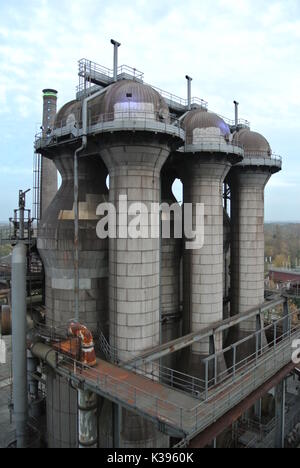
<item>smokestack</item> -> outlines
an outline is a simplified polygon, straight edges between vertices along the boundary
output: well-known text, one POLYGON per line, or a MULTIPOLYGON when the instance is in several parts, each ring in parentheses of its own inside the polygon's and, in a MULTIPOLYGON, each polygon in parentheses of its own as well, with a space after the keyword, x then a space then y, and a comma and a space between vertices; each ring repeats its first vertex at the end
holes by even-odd
POLYGON ((191 83, 193 79, 187 75, 186 74, 187 84, 187 96, 188 106, 188 110, 191 110, 191 83))
POLYGON ((54 126, 55 117, 57 110, 57 91, 53 89, 44 89, 43 92, 43 129, 44 133, 47 133, 47 131, 52 130, 54 126))
MULTIPOLYGON (((40 218, 41 220, 57 192, 58 182, 56 167, 52 161, 42 156, 41 171, 40 203, 40 218)), ((53 130, 57 108, 57 91, 53 89, 43 89, 43 137, 46 137, 53 130)))
POLYGON ((114 47, 114 64, 113 68, 114 78, 114 82, 118 81, 117 80, 118 72, 118 49, 121 45, 122 44, 112 39, 111 42, 111 43, 114 47))
POLYGON ((238 109, 239 103, 236 101, 234 101, 235 109, 235 126, 237 129, 239 122, 239 118, 238 109))

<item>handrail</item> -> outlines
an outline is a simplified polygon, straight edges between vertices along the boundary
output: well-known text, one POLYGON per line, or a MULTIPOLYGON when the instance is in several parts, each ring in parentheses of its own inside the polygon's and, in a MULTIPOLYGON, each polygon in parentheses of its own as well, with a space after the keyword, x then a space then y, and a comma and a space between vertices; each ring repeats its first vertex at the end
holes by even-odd
MULTIPOLYGON (((179 135, 182 130, 183 132, 182 124, 177 118, 168 113, 164 114, 159 112, 151 111, 142 111, 131 109, 124 111, 116 111, 113 113, 104 113, 100 112, 96 114, 92 114, 93 105, 89 110, 90 116, 88 122, 88 133, 91 132, 105 130, 106 127, 109 127, 113 124, 115 128, 126 128, 126 122, 130 122, 131 128, 138 130, 144 122, 146 128, 148 123, 155 122, 155 128, 164 125, 166 131, 172 127, 176 130, 179 135)), ((74 138, 82 136, 82 121, 69 124, 65 118, 61 122, 57 122, 55 128, 46 136, 41 132, 36 134, 35 139, 35 147, 36 151, 40 147, 49 145, 57 142, 57 138, 65 137, 70 135, 74 138)))

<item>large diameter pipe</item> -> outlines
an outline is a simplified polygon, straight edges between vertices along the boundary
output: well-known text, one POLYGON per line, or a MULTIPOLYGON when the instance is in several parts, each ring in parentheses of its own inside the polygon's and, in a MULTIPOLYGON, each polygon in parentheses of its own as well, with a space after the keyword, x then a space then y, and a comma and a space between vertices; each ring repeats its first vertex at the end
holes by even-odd
POLYGON ((26 286, 26 265, 27 255, 26 246, 22 243, 18 243, 14 248, 12 255, 12 350, 13 356, 12 360, 13 366, 13 396, 14 418, 16 426, 17 448, 25 448, 26 428, 28 409, 27 386, 26 340, 27 326, 27 308, 26 299, 27 295, 26 286))
POLYGON ((98 432, 97 403, 97 395, 91 391, 78 389, 78 436, 79 448, 83 449, 92 448, 97 448, 98 438, 98 432))

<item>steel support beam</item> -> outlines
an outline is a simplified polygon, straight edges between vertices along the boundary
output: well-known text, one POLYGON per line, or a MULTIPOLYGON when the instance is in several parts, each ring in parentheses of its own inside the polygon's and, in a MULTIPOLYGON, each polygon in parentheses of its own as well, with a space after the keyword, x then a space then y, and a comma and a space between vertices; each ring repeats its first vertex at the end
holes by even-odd
POLYGON ((286 390, 286 380, 284 379, 276 386, 275 393, 275 448, 284 448, 285 436, 285 412, 286 390))
POLYGON ((112 408, 113 406, 113 447, 118 449, 121 448, 121 437, 122 417, 122 410, 121 405, 113 403, 112 408))
POLYGON ((210 444, 213 440, 221 434, 236 421, 261 398, 268 392, 275 387, 293 371, 296 366, 297 365, 291 362, 256 390, 223 416, 216 422, 192 439, 189 445, 189 448, 203 448, 210 444))
POLYGON ((206 328, 182 337, 178 339, 157 347, 156 347, 133 360, 128 362, 125 367, 130 368, 149 362, 152 362, 160 359, 168 355, 186 348, 202 340, 223 332, 239 324, 244 321, 261 314, 277 306, 284 304, 285 299, 281 297, 279 298, 252 309, 248 311, 225 320, 217 322, 206 328))

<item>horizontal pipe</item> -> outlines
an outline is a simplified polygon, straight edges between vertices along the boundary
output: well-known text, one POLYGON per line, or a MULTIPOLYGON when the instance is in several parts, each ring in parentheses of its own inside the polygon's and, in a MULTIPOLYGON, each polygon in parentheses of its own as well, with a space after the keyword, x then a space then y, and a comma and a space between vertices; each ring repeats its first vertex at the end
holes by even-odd
POLYGON ((53 369, 57 368, 56 362, 57 364, 56 355, 56 351, 51 347, 50 346, 40 342, 37 342, 32 345, 30 349, 32 355, 36 357, 42 361, 47 364, 53 369))

